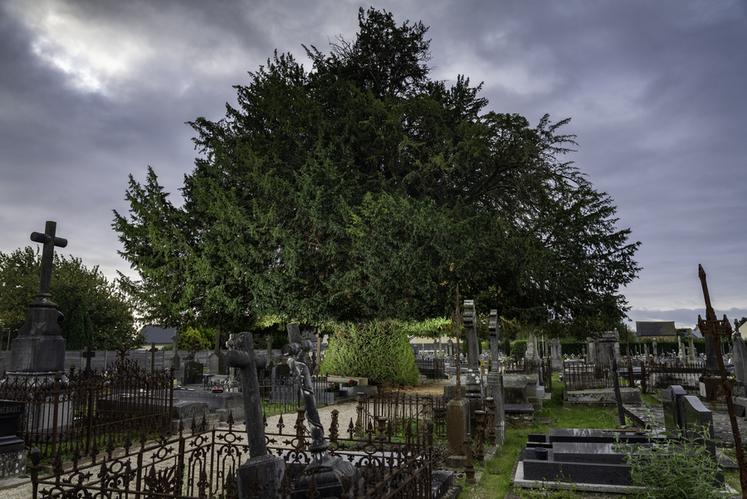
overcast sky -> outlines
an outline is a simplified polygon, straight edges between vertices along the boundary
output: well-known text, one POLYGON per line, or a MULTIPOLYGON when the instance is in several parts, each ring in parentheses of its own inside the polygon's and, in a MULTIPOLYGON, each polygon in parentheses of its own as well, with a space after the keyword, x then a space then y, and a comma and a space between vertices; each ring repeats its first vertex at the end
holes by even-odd
MULTIPOLYGON (((421 1, 373 2, 393 12, 399 20, 421 20, 430 27, 432 77, 452 81, 461 73, 483 84, 492 111, 522 113, 534 124, 545 112, 557 119, 572 117, 568 131, 578 135, 579 149, 572 157, 597 188, 611 194, 619 208, 620 224, 632 228, 633 238, 643 243, 637 257, 643 269, 638 280, 626 289, 634 319, 669 319, 692 324, 702 304, 696 264, 705 265, 717 314, 747 315, 747 98, 747 3, 739 0, 669 1, 421 1)), ((242 82, 277 49, 304 59, 301 43, 325 49, 339 35, 353 40, 357 24, 358 1, 241 2, 165 1, 0 1, 0 252, 28 245, 30 231, 42 230, 46 219, 58 220, 58 235, 69 238, 68 251, 111 276, 129 266, 117 256, 118 240, 111 228, 112 209, 127 210, 123 197, 129 172, 142 181, 147 165, 152 165, 169 191, 176 196, 184 174, 191 171, 195 154, 185 122, 201 115, 215 120, 223 116, 225 102, 235 100, 232 85, 242 82)))

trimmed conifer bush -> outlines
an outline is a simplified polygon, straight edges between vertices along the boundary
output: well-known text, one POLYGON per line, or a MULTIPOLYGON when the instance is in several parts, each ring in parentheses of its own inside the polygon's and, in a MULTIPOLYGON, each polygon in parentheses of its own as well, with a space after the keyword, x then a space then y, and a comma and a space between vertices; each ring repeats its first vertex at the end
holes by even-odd
POLYGON ((348 324, 337 329, 330 337, 328 347, 321 368, 322 374, 345 376, 367 377, 371 384, 417 385, 419 372, 415 362, 415 357, 407 335, 402 325, 395 321, 374 321, 362 324, 348 324))

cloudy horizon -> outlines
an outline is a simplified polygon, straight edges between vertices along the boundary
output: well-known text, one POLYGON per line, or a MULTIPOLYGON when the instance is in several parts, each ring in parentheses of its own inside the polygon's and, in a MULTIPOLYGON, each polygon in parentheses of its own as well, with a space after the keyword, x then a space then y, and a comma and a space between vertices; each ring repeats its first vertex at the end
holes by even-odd
MULTIPOLYGON (((397 20, 421 21, 430 28, 432 78, 453 81, 459 73, 483 83, 489 111, 522 113, 534 125, 547 112, 555 119, 572 118, 566 132, 575 133, 580 147, 570 156, 598 189, 611 194, 617 206, 621 226, 632 228, 632 239, 643 242, 636 259, 643 268, 638 279, 624 290, 631 306, 631 320, 661 319, 691 326, 704 305, 696 266, 704 264, 716 313, 747 317, 747 223, 747 188, 745 127, 747 75, 743 52, 747 42, 747 7, 740 1, 597 2, 372 2, 373 6, 393 11, 397 20)), ((218 120, 235 95, 233 85, 247 82, 247 72, 256 70, 276 49, 306 61, 301 43, 325 50, 339 36, 354 39, 360 2, 203 2, 9 1, 0 4, 0 145, 4 154, 0 162, 0 252, 30 245, 29 232, 42 230, 46 219, 58 221, 58 234, 69 239, 67 251, 112 277, 129 267, 115 252, 121 247, 111 227, 112 210, 128 211, 124 198, 128 173, 143 181, 147 166, 152 165, 177 204, 183 175, 191 171, 195 155, 188 122, 200 116, 218 120)))

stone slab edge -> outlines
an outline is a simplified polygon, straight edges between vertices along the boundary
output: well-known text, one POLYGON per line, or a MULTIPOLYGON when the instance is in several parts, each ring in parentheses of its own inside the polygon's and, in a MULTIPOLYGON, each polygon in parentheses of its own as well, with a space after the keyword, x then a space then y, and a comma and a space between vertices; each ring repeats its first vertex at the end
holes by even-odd
POLYGON ((528 480, 524 479, 523 461, 519 461, 512 481, 514 485, 524 488, 535 489, 543 489, 568 490, 584 492, 593 492, 615 494, 630 494, 638 492, 643 492, 646 488, 634 486, 624 486, 600 484, 572 483, 567 482, 551 481, 528 480))

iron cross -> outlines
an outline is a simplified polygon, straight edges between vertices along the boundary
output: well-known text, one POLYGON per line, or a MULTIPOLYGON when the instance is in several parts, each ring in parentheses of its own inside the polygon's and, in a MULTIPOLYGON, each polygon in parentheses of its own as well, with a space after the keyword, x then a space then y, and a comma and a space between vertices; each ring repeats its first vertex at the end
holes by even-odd
POLYGON ((56 229, 56 222, 52 221, 47 221, 45 225, 45 233, 32 232, 30 237, 32 241, 43 244, 42 260, 41 265, 41 281, 39 294, 44 295, 49 295, 49 291, 53 264, 54 246, 63 248, 67 246, 67 239, 55 237, 56 229))

